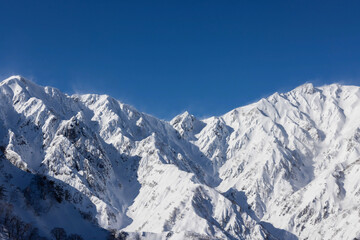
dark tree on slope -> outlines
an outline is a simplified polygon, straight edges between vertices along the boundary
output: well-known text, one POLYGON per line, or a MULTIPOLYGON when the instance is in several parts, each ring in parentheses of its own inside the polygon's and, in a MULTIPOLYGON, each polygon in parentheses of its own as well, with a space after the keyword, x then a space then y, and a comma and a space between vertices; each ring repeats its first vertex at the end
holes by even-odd
POLYGON ((13 214, 13 205, 9 203, 0 200, 0 229, 8 239, 13 240, 46 240, 46 237, 39 236, 39 232, 37 228, 32 227, 32 225, 23 221, 17 216, 13 214))
POLYGON ((67 240, 83 240, 83 239, 80 235, 76 234, 72 234, 68 236, 67 240))
POLYGON ((118 239, 121 240, 126 240, 128 235, 128 233, 122 231, 122 232, 119 233, 118 239))
POLYGON ((65 230, 62 228, 54 228, 51 230, 51 234, 55 240, 65 240, 67 239, 67 235, 65 230))
POLYGON ((7 230, 7 234, 10 240, 11 239, 18 240, 25 239, 30 233, 32 228, 31 224, 24 223, 24 222, 20 220, 17 216, 11 216, 11 218, 4 224, 7 230))
POLYGON ((29 240, 34 240, 47 239, 45 238, 40 236, 39 233, 39 229, 37 228, 33 228, 30 233, 28 237, 29 240))
POLYGON ((107 239, 108 240, 126 240, 129 234, 127 232, 121 231, 118 235, 117 232, 115 229, 111 229, 113 230, 110 230, 110 233, 107 239))
POLYGON ((0 185, 0 200, 3 200, 5 197, 5 193, 6 191, 4 186, 2 185, 0 185))
POLYGON ((13 205, 10 204, 2 201, 0 201, 0 223, 1 223, 5 224, 10 221, 12 210, 13 212, 13 205))

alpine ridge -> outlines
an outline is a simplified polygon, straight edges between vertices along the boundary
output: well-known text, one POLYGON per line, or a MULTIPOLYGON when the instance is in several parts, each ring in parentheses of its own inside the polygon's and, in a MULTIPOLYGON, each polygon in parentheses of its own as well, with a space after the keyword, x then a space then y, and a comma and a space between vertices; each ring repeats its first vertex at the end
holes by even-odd
POLYGON ((231 239, 360 239, 360 88, 356 86, 345 86, 337 84, 315 87, 309 82, 287 93, 276 93, 255 103, 235 109, 221 116, 199 119, 187 112, 177 116, 170 121, 161 120, 141 112, 107 95, 87 94, 69 96, 52 87, 42 87, 20 76, 14 76, 0 82, 0 210, 0 239, 51 239, 56 232, 63 232, 63 239, 72 239, 76 236, 86 239, 231 239))

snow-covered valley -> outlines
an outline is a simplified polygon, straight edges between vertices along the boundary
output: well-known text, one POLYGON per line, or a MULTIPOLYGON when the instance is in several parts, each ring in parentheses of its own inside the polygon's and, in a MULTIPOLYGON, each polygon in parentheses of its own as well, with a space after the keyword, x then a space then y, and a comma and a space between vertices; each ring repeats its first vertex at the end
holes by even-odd
POLYGON ((0 82, 0 206, 0 239, 27 239, 53 238, 52 229, 63 228, 67 235, 80 236, 84 239, 217 239, 360 239, 360 88, 356 86, 344 86, 335 84, 319 87, 307 83, 287 93, 276 93, 255 103, 235 109, 221 116, 199 119, 187 112, 179 115, 168 122, 140 112, 132 107, 106 95, 87 94, 70 96, 50 87, 42 87, 19 76, 14 76, 0 82), (10 238, 18 232, 12 233, 11 216, 15 216, 23 225, 30 224, 29 228, 18 238, 10 238), (35 238, 29 236, 36 230, 35 238))

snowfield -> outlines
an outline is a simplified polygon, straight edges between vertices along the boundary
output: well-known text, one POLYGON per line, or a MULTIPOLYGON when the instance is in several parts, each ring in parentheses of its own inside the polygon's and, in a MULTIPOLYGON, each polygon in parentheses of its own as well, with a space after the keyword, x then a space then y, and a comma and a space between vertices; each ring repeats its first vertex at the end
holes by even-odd
POLYGON ((221 116, 199 119, 187 112, 179 115, 167 122, 141 112, 106 95, 87 94, 70 96, 50 87, 41 87, 19 76, 14 76, 0 82, 0 209, 0 239, 30 239, 53 238, 55 228, 62 228, 68 236, 76 234, 84 239, 167 239, 171 240, 196 239, 360 239, 360 87, 335 84, 319 87, 307 83, 287 93, 276 93, 255 103, 235 109, 221 116), (30 225, 20 233, 15 231, 9 216, 15 216, 22 225, 30 225), (37 235, 30 236, 35 230, 37 235))

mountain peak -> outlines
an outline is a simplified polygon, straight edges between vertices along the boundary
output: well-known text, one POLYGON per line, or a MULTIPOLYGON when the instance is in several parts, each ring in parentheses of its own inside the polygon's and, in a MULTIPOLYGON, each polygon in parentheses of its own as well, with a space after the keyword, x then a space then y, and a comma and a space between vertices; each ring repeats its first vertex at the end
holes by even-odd
POLYGON ((293 90, 291 91, 294 92, 299 92, 307 94, 312 94, 317 91, 316 90, 316 89, 312 83, 306 83, 302 85, 301 85, 293 90))
POLYGON ((194 135, 198 133, 204 126, 204 123, 196 118, 195 116, 191 114, 187 111, 185 111, 185 112, 173 118, 170 122, 171 125, 179 132, 181 136, 186 138, 189 140, 194 139, 194 135))
POLYGON ((14 75, 4 80, 0 83, 0 86, 2 86, 6 85, 12 88, 16 86, 18 86, 23 89, 29 89, 27 88, 37 89, 41 87, 39 85, 32 81, 27 79, 24 77, 20 75, 14 75))
POLYGON ((26 79, 20 75, 15 75, 11 76, 5 79, 0 83, 1 85, 6 84, 10 82, 21 82, 25 83, 26 81, 26 79))
POLYGON ((196 118, 192 115, 187 111, 184 112, 176 116, 171 120, 170 119, 170 124, 173 125, 175 125, 179 123, 179 122, 188 121, 192 121, 192 119, 196 118))

